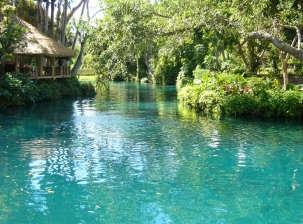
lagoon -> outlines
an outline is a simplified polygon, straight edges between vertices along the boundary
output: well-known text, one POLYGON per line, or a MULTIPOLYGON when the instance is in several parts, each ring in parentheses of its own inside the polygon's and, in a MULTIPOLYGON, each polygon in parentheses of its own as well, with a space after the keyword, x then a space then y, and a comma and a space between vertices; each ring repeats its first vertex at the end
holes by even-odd
POLYGON ((91 99, 65 99, 58 101, 46 102, 22 108, 12 108, 0 111, 0 223, 29 223, 33 224, 52 223, 220 223, 303 223, 303 128, 301 120, 289 120, 276 118, 232 117, 215 118, 200 115, 177 103, 175 86, 166 86, 120 82, 109 82, 109 89, 91 99))

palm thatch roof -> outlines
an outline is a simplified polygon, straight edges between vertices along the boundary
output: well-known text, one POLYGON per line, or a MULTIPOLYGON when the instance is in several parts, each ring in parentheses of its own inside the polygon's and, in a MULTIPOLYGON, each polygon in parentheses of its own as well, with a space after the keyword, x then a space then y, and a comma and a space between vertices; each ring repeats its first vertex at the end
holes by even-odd
POLYGON ((60 43, 49 37, 44 34, 36 28, 30 24, 23 20, 15 16, 15 20, 17 24, 25 28, 26 28, 26 32, 23 34, 22 41, 25 42, 26 46, 21 48, 17 48, 13 50, 14 55, 15 54, 30 55, 38 55, 60 57, 74 57, 76 56, 76 52, 70 48, 66 47, 60 43))

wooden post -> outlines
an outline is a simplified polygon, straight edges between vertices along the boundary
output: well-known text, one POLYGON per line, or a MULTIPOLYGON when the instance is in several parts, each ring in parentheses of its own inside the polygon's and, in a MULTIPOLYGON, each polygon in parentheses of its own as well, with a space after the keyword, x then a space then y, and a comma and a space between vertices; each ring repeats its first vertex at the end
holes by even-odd
POLYGON ((15 70, 16 74, 19 73, 19 55, 15 55, 15 70))
POLYGON ((40 76, 44 75, 43 74, 43 56, 41 55, 37 55, 36 58, 37 71, 37 75, 40 76))
POLYGON ((51 74, 54 79, 55 75, 55 57, 51 56, 53 57, 50 57, 50 61, 51 71, 52 73, 51 74))
POLYGON ((50 65, 53 66, 55 65, 55 57, 50 57, 50 65))
POLYGON ((51 66, 52 77, 55 78, 55 66, 51 66))

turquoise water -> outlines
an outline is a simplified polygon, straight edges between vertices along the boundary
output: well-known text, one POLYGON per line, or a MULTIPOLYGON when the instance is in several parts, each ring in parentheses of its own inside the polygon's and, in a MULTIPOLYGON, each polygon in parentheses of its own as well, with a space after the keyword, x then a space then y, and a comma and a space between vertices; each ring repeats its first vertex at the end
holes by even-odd
POLYGON ((303 223, 303 122, 273 119, 239 118, 226 118, 216 119, 200 116, 178 104, 175 87, 170 86, 142 85, 126 83, 110 83, 110 90, 95 98, 83 100, 67 99, 61 101, 41 103, 30 107, 1 110, 0 116, 0 223, 29 223, 33 224, 54 223, 187 223, 303 223))

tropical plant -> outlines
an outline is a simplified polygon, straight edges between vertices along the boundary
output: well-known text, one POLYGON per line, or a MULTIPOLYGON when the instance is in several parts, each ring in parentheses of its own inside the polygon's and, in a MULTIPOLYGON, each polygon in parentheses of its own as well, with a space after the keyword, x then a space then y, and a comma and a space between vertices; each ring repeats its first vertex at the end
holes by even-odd
POLYGON ((251 77, 247 78, 237 75, 228 75, 223 73, 211 74, 202 76, 200 84, 193 84, 187 85, 181 89, 177 96, 182 103, 189 105, 198 110, 207 113, 214 113, 240 116, 241 115, 281 116, 288 117, 303 117, 303 92, 297 86, 289 86, 290 90, 284 91, 278 81, 274 79, 251 77))
POLYGON ((20 47, 24 45, 21 39, 22 33, 25 31, 18 24, 14 23, 13 16, 14 18, 15 7, 10 5, 6 5, 6 1, 2 0, 0 0, 0 75, 4 73, 4 68, 6 59, 7 60, 11 60, 13 59, 13 55, 11 54, 12 50, 16 47, 20 47))

